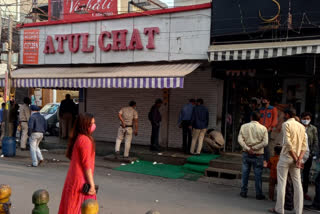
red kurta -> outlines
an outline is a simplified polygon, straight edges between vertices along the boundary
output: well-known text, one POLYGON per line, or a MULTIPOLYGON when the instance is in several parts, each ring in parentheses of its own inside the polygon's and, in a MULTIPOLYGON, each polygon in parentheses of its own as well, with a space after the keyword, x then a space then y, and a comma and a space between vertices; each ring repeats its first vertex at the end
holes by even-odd
POLYGON ((62 195, 58 214, 81 214, 81 205, 86 199, 91 198, 96 199, 96 196, 90 196, 82 194, 82 189, 84 184, 87 183, 85 175, 85 170, 90 169, 94 172, 95 160, 95 151, 92 151, 92 144, 90 140, 87 136, 83 135, 79 135, 76 141, 73 149, 72 156, 70 164, 69 169, 65 182, 62 195))

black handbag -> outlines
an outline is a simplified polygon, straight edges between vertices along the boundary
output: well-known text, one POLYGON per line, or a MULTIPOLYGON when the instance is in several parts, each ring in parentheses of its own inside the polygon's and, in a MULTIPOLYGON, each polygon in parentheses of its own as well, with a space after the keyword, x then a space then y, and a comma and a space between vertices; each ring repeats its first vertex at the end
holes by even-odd
MULTIPOLYGON (((87 194, 88 194, 88 193, 90 189, 90 184, 86 183, 83 185, 82 192, 82 193, 87 194)), ((99 186, 97 185, 95 185, 96 195, 98 192, 99 186)))

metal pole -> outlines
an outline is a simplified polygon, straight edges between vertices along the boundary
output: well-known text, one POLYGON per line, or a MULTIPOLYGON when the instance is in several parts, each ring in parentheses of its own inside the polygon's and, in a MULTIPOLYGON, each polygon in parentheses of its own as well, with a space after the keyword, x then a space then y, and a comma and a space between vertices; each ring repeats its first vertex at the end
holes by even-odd
POLYGON ((5 97, 6 109, 5 114, 6 112, 5 125, 5 136, 9 136, 9 124, 10 100, 11 82, 11 61, 12 43, 12 17, 10 14, 8 21, 8 50, 7 65, 7 69, 5 77, 6 77, 5 82, 5 97))
POLYGON ((2 17, 1 8, 0 11, 0 42, 2 43, 1 39, 2 33, 2 17))

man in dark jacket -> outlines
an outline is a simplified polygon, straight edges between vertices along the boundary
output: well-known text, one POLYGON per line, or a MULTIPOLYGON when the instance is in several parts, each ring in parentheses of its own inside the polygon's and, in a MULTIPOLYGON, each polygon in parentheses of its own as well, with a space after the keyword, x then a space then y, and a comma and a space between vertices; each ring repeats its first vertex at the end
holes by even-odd
POLYGON ((193 128, 192 136, 192 140, 190 152, 191 154, 195 154, 200 155, 202 148, 205 135, 208 128, 209 118, 209 113, 207 108, 203 105, 204 103, 203 99, 197 99, 196 105, 194 108, 191 121, 191 127, 189 128, 193 128), (198 145, 196 153, 195 152, 195 147, 198 140, 198 145))
POLYGON ((38 106, 32 105, 30 108, 32 112, 32 114, 29 120, 28 125, 28 133, 30 145, 30 150, 32 161, 32 167, 36 167, 42 163, 43 161, 43 157, 40 150, 39 145, 42 139, 47 128, 47 123, 45 119, 40 113, 40 109, 38 106))
POLYGON ((148 116, 152 126, 151 141, 151 145, 150 149, 153 151, 158 151, 160 150, 159 145, 159 135, 160 129, 161 115, 159 110, 162 104, 163 103, 161 99, 157 99, 151 109, 148 116))
POLYGON ((73 119, 75 115, 76 109, 75 104, 71 98, 70 94, 66 94, 66 99, 62 101, 60 106, 59 113, 60 120, 61 124, 62 131, 62 135, 61 137, 65 139, 69 137, 69 134, 71 130, 72 126, 73 119))

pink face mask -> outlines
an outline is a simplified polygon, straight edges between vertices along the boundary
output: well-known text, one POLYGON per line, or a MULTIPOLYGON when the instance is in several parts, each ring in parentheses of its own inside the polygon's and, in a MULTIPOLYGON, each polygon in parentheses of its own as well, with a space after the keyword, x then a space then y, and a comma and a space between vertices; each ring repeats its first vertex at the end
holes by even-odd
POLYGON ((96 127, 96 124, 92 124, 90 128, 90 132, 91 134, 95 131, 96 127))

